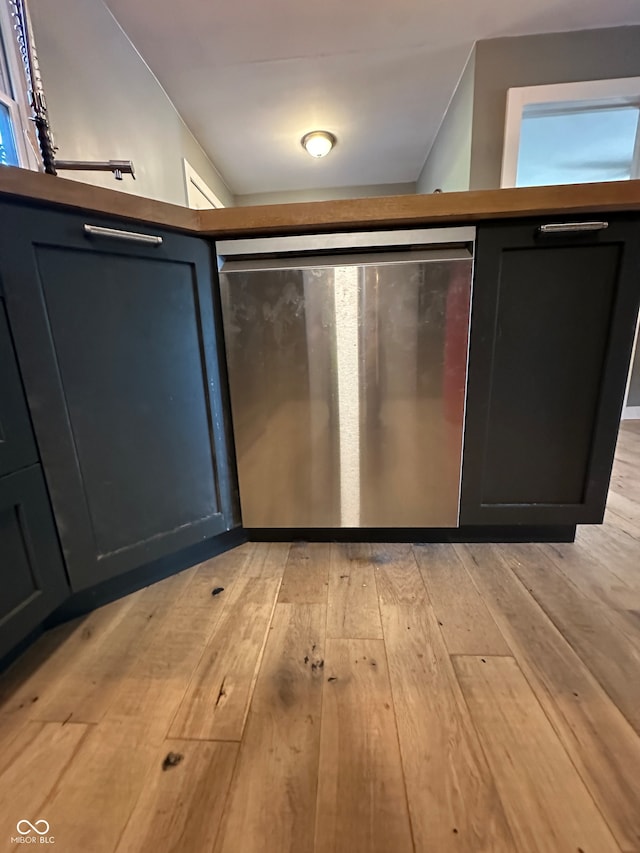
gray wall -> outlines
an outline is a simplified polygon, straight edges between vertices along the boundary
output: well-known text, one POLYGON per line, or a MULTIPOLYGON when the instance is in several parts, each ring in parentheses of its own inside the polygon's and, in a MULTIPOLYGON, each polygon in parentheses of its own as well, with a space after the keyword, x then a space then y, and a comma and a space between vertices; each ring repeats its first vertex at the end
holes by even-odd
POLYGON ((495 39, 481 41, 476 44, 475 83, 470 189, 489 189, 499 187, 502 158, 507 89, 516 87, 609 78, 640 76, 640 26, 613 28, 495 39))
POLYGON ((464 191, 470 189, 470 175, 473 111, 475 59, 475 48, 471 53, 466 65, 417 182, 417 193, 432 193, 436 187, 446 191, 464 191))
POLYGON ((126 177, 118 184, 109 173, 60 173, 85 182, 178 204, 186 205, 186 192, 182 160, 185 156, 225 204, 233 204, 233 195, 186 126, 157 80, 101 0, 31 0, 30 8, 51 121, 60 158, 89 160, 132 159, 135 165, 137 180, 126 177))
POLYGON ((369 185, 309 190, 275 192, 254 194, 243 194, 235 196, 235 203, 239 206, 290 203, 333 200, 396 195, 415 194, 417 186, 413 183, 401 183, 397 184, 369 185))

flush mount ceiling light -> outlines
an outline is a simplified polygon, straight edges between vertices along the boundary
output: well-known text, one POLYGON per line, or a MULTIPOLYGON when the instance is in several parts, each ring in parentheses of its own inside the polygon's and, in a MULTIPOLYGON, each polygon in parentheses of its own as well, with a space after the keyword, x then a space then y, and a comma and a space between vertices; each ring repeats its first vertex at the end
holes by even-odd
POLYGON ((336 143, 336 137, 328 131, 317 130, 308 133, 301 139, 301 143, 310 156, 317 158, 325 157, 332 149, 336 143))

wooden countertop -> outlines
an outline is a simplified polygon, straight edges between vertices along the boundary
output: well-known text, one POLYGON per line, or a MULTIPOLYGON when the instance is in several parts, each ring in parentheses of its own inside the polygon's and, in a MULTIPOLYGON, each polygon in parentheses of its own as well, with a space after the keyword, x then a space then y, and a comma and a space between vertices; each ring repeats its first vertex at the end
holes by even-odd
POLYGON ((137 221, 210 237, 248 236, 262 234, 291 234, 315 231, 365 230, 384 227, 473 222, 492 219, 640 211, 640 180, 602 183, 387 197, 231 208, 199 211, 67 179, 10 167, 0 167, 0 195, 137 221))

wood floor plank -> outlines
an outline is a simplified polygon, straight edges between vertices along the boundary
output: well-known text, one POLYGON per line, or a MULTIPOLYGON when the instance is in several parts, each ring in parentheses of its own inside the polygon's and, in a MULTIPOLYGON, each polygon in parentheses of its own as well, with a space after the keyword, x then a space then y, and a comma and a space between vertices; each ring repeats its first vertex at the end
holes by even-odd
POLYGON ((417 851, 484 851, 488 853, 513 853, 514 844, 493 780, 458 685, 452 664, 434 616, 428 607, 402 606, 381 603, 381 608, 392 690, 413 832, 417 851))
POLYGON ((361 638, 382 639, 382 633, 376 588, 374 566, 372 562, 371 546, 366 544, 346 544, 334 543, 331 547, 331 554, 328 597, 327 636, 331 638, 354 639, 361 638))
POLYGON ((377 640, 326 639, 325 670, 327 681, 324 689, 316 819, 315 849, 321 853, 390 853, 404 853, 413 850, 412 839, 383 641, 377 640))
POLYGON ((607 531, 614 529, 624 535, 631 549, 636 549, 640 540, 640 513, 637 521, 633 521, 626 519, 608 505, 605 514, 604 526, 607 531))
POLYGON ((93 853, 113 853, 135 805, 144 788, 145 780, 153 762, 158 760, 163 737, 149 728, 142 717, 110 721, 104 718, 98 726, 90 726, 86 736, 51 795, 42 806, 41 813, 50 823, 55 835, 57 848, 74 853, 89 851, 93 853))
POLYGON ((576 539, 575 557, 584 557, 589 564, 596 560, 600 567, 600 574, 610 574, 624 584, 626 601, 633 599, 637 604, 640 600, 640 547, 633 536, 630 536, 628 531, 622 531, 612 526, 600 527, 583 526, 578 532, 576 539))
POLYGON ((420 606, 429 606, 429 600, 425 586, 417 565, 411 545, 407 544, 375 544, 371 546, 371 560, 375 567, 375 581, 380 602, 388 605, 393 604, 420 606))
MULTIPOLYGON (((43 819, 51 824, 50 834, 56 836, 58 828, 46 804, 50 794, 78 751, 88 730, 87 726, 74 724, 44 723, 23 721, 17 737, 12 743, 11 756, 3 752, 0 770, 0 850, 15 850, 17 846, 10 843, 10 837, 18 837, 17 823, 24 819, 34 822, 43 819)), ((58 838, 58 842, 65 842, 58 838)))
POLYGON ((218 843, 215 853, 313 853, 323 683, 325 679, 324 650, 326 606, 319 604, 277 604, 241 745, 238 763, 218 843))
POLYGON ((330 543, 313 543, 299 542, 291 545, 278 598, 278 603, 313 604, 326 604, 327 598, 331 547, 330 543))
POLYGON ((476 588, 470 580, 453 547, 447 544, 414 545, 415 555, 433 608, 450 654, 510 655, 511 651, 476 588))
POLYGON ((619 849, 608 827, 568 756, 514 659, 501 657, 454 657, 454 663, 458 678, 480 736, 518 846, 529 853, 546 853, 550 851, 581 850, 585 853, 617 853, 619 849))
POLYGON ((129 607, 120 619, 113 623, 112 629, 103 633, 72 666, 66 668, 33 708, 31 714, 32 719, 47 721, 98 723, 114 700, 122 678, 146 649, 181 595, 194 577, 194 569, 173 576, 140 591, 134 607, 129 607))
POLYGON ((212 593, 215 588, 224 590, 219 594, 221 603, 231 597, 235 583, 245 577, 244 573, 256 547, 254 543, 245 543, 239 546, 221 554, 196 566, 192 577, 188 585, 179 597, 180 602, 196 607, 202 606, 207 607, 212 597, 212 593))
POLYGON ((455 545, 456 549, 513 652, 519 665, 568 753, 604 816, 622 850, 637 851, 640 847, 640 811, 638 807, 640 792, 640 742, 632 727, 564 638, 509 568, 506 558, 509 546, 473 545, 455 545))
POLYGON ((240 740, 271 620, 279 587, 279 580, 270 577, 262 578, 248 578, 236 585, 233 596, 221 614, 220 619, 208 641, 182 699, 170 728, 170 737, 179 739, 186 738, 230 740, 240 740))
POLYGON ((24 716, 15 714, 0 714, 0 754, 2 758, 1 767, 6 769, 19 754, 24 750, 25 738, 27 743, 36 736, 44 724, 36 721, 29 721, 24 716))
POLYGON ((515 545, 510 548, 509 564, 511 568, 629 721, 636 731, 640 733, 640 633, 636 626, 627 625, 616 611, 606 607, 602 602, 590 600, 558 567, 551 557, 536 545, 515 545))
MULTIPOLYGON (((589 547, 589 539, 584 537, 569 547, 561 543, 545 544, 541 546, 541 550, 550 557, 563 573, 568 577, 593 601, 602 603, 612 609, 624 609, 628 607, 640 606, 640 589, 636 590, 633 577, 626 577, 627 572, 616 557, 616 549, 613 545, 609 547, 601 541, 605 538, 605 532, 601 531, 599 541, 589 547)), ((635 545, 627 546, 626 552, 629 556, 635 549, 635 545)))
POLYGON ((118 641, 119 626, 130 614, 137 611, 137 606, 142 590, 129 596, 101 607, 82 619, 74 620, 70 630, 64 625, 54 629, 50 638, 47 634, 39 640, 31 655, 28 651, 24 659, 19 659, 2 679, 3 713, 19 713, 28 718, 39 712, 40 703, 46 703, 49 698, 59 694, 62 683, 68 674, 83 666, 86 660, 94 658, 96 653, 110 637, 118 641), (40 656, 39 644, 43 644, 44 655, 40 656))
POLYGON ((187 851, 198 853, 212 850, 217 836, 238 750, 238 744, 202 741, 185 741, 165 740, 157 752, 145 779, 140 796, 117 846, 116 853, 158 853, 162 851, 187 851), (177 765, 163 770, 164 760, 169 752, 182 757, 177 765))
POLYGON ((638 522, 638 502, 626 496, 619 493, 615 489, 608 492, 607 505, 626 520, 630 522, 638 522))
POLYGON ((246 578, 257 578, 263 580, 271 579, 280 585, 291 545, 287 543, 277 543, 248 543, 244 547, 250 546, 249 556, 243 568, 242 575, 246 578))
POLYGON ((191 679, 199 664, 215 628, 225 609, 221 602, 210 595, 207 606, 195 608, 186 603, 175 605, 161 622, 156 622, 155 630, 141 655, 118 681, 119 685, 112 702, 103 719, 110 721, 142 721, 153 735, 165 737, 176 712, 188 689, 191 679))

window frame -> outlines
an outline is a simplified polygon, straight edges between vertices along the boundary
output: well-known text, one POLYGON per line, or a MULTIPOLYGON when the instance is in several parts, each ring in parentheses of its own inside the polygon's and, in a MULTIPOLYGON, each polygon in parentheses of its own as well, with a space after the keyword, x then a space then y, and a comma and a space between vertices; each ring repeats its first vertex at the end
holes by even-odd
POLYGON ((0 0, 0 38, 10 85, 12 90, 9 94, 0 90, 0 101, 9 107, 14 130, 14 134, 20 167, 35 170, 41 170, 42 166, 33 123, 25 71, 17 40, 15 36, 9 0, 0 0))
MULTIPOLYGON (((640 77, 621 78, 563 83, 511 88, 507 90, 507 98, 500 188, 511 188, 516 187, 521 125, 525 107, 538 104, 575 104, 578 109, 580 102, 587 102, 591 108, 600 106, 604 109, 620 106, 640 106, 640 77)), ((631 179, 640 178, 640 117, 639 115, 631 172, 631 179)))

